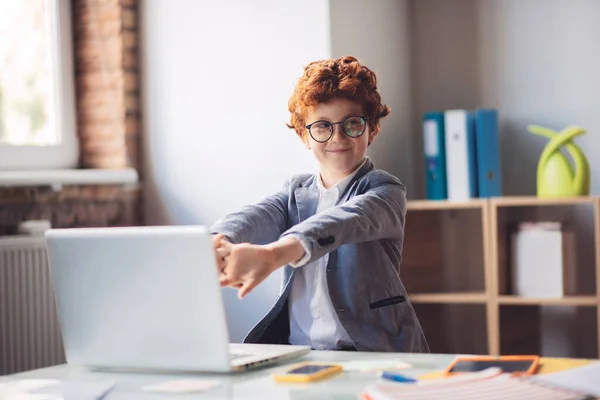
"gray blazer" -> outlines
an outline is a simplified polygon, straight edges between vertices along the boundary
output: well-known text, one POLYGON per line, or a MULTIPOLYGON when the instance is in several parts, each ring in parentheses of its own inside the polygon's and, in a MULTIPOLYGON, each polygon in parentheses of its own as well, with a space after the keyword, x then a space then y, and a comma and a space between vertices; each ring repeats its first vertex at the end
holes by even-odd
MULTIPOLYGON (((240 211, 227 215, 210 228, 213 233, 223 233, 234 243, 268 244, 288 234, 301 234, 312 249, 310 262, 330 253, 326 274, 330 297, 340 322, 359 351, 406 352, 429 352, 429 348, 404 286, 399 277, 406 211, 405 187, 396 177, 376 168, 368 158, 341 196, 336 206, 316 214, 319 198, 316 175, 305 174, 296 176, 288 180, 281 191, 255 204, 243 207, 240 211)), ((295 269, 289 265, 284 267, 280 297, 266 315, 249 333, 243 342, 258 343, 288 344, 289 330, 288 300, 295 269)))

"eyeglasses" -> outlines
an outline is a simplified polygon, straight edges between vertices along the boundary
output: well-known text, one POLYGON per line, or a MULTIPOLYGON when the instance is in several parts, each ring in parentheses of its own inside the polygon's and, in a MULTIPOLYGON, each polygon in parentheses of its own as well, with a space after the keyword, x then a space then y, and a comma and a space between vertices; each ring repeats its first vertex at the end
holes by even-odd
POLYGON ((352 138, 360 137, 366 131, 366 122, 368 118, 359 116, 351 116, 346 118, 342 121, 333 123, 325 120, 319 120, 305 126, 309 131, 310 136, 317 142, 323 143, 328 141, 333 136, 334 130, 334 125, 341 124, 343 132, 348 136, 352 138))

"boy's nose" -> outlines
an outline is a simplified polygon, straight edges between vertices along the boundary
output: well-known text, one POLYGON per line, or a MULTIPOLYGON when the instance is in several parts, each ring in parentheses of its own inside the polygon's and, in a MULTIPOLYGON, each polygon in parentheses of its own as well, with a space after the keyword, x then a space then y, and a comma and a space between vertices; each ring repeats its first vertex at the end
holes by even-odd
POLYGON ((334 131, 331 139, 329 139, 333 142, 344 141, 347 137, 343 130, 342 124, 336 124, 338 125, 334 125, 334 131))

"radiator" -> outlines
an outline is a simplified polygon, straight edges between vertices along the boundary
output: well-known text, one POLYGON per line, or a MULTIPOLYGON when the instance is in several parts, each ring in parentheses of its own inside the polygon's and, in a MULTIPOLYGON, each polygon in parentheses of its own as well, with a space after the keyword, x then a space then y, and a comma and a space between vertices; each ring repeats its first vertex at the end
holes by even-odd
POLYGON ((0 237, 0 375, 3 375, 65 363, 65 359, 59 322, 57 316, 52 286, 43 236, 8 236, 0 237))

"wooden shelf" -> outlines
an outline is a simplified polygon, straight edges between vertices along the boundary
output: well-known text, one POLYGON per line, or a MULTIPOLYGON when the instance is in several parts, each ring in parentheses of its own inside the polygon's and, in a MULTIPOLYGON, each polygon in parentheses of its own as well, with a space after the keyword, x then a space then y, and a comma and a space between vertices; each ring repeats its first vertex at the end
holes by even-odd
POLYGON ((498 299, 499 304, 504 305, 545 305, 568 306, 599 306, 599 299, 595 296, 567 296, 560 298, 534 298, 511 295, 501 295, 498 299))
POLYGON ((542 198, 534 196, 504 196, 506 197, 483 198, 479 198, 462 201, 436 200, 411 200, 407 202, 408 210, 442 210, 480 208, 487 203, 500 207, 544 206, 563 206, 583 204, 592 204, 600 197, 596 196, 565 197, 549 198, 542 198))
POLYGON ((409 300, 413 303, 418 303, 422 304, 427 303, 432 304, 460 304, 477 303, 486 304, 487 298, 485 293, 472 292, 474 293, 462 292, 464 293, 421 293, 409 295, 409 300))
POLYGON ((455 201, 441 200, 437 201, 429 200, 412 200, 407 202, 407 206, 408 210, 441 210, 464 209, 475 209, 480 208, 486 204, 486 199, 470 199, 472 200, 460 201, 455 201))
POLYGON ((536 349, 542 335, 539 330, 543 323, 555 323, 551 330, 566 335, 564 340, 577 341, 577 329, 585 330, 590 336, 579 354, 595 358, 600 351, 600 196, 541 198, 534 196, 509 196, 493 198, 481 198, 462 201, 447 201, 411 200, 407 206, 412 228, 407 233, 404 257, 406 282, 413 286, 413 291, 409 291, 409 300, 420 308, 418 316, 429 329, 430 335, 439 348, 451 344, 467 350, 470 344, 461 342, 462 332, 453 327, 468 326, 472 314, 485 319, 485 352, 496 355, 508 352, 521 351, 521 345, 530 336, 538 337, 538 344, 529 344, 523 349, 536 349), (514 224, 525 222, 558 221, 571 228, 577 238, 577 268, 570 273, 577 282, 577 289, 571 289, 572 293, 597 293, 590 295, 570 295, 558 298, 536 298, 506 294, 509 285, 511 261, 509 235, 514 224), (571 324, 573 313, 562 314, 561 307, 577 307, 577 316, 585 315, 579 327, 571 324), (542 306, 559 308, 555 310, 548 310, 548 319, 541 320, 542 306), (576 222, 582 218, 593 223, 584 227, 576 222), (444 336, 437 336, 437 329, 444 329, 444 336), (583 216, 579 211, 592 212, 592 216, 583 216), (511 316, 501 322, 500 313, 511 316), (592 210, 579 210, 583 205, 592 210), (511 326, 508 321, 518 321, 511 326), (520 328, 528 323, 530 328, 520 328))
POLYGON ((513 196, 511 197, 503 197, 491 198, 489 199, 491 204, 499 207, 509 207, 532 206, 564 206, 584 204, 592 204, 596 201, 598 197, 592 196, 570 197, 544 198, 533 196, 513 196))

